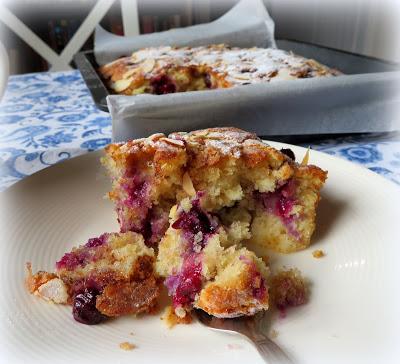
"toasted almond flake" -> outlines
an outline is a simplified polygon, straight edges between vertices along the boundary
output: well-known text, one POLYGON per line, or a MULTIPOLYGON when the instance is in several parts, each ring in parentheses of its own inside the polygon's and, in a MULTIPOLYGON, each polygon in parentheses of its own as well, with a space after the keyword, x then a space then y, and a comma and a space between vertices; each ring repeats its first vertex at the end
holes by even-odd
POLYGON ((278 80, 292 80, 297 78, 290 73, 292 72, 290 69, 286 68, 281 68, 278 73, 275 77, 271 78, 271 81, 278 80))
POLYGON ((127 79, 122 79, 117 81, 112 84, 112 88, 117 92, 121 92, 127 89, 130 85, 133 79, 134 78, 129 78, 127 79))
POLYGON ((147 138, 152 141, 153 142, 154 142, 160 139, 165 137, 165 135, 161 133, 156 133, 152 135, 147 138))
POLYGON ((138 71, 138 69, 137 68, 133 68, 131 69, 130 69, 122 75, 123 80, 124 79, 127 79, 138 71))
POLYGON ((191 179, 188 173, 186 171, 183 176, 182 183, 183 190, 190 196, 192 197, 196 195, 196 190, 195 190, 191 179))
POLYGON ((172 139, 168 138, 161 138, 160 140, 164 141, 169 144, 175 146, 182 148, 186 147, 185 146, 183 141, 179 140, 172 139))
POLYGON ((66 286, 62 280, 58 278, 53 278, 38 288, 37 293, 40 297, 48 301, 51 301, 58 304, 66 304, 68 300, 69 295, 66 286))
POLYGON ((153 69, 155 65, 155 60, 151 58, 147 59, 140 65, 142 72, 147 73, 151 72, 153 69))
POLYGON ((123 342, 119 344, 119 346, 122 350, 129 351, 130 351, 136 348, 136 345, 133 344, 129 342, 123 342))
POLYGON ((310 147, 308 147, 306 154, 305 154, 301 163, 301 165, 305 166, 307 165, 309 161, 309 157, 310 147))
POLYGON ((250 75, 246 74, 240 74, 242 75, 237 75, 233 77, 240 80, 250 80, 251 76, 250 78, 250 75))

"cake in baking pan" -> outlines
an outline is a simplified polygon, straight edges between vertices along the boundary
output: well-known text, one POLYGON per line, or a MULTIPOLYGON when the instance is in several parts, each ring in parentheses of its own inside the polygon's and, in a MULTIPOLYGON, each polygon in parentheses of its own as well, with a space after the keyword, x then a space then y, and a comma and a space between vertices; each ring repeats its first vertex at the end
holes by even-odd
POLYGON ((228 88, 243 85, 316 77, 331 77, 341 74, 336 70, 323 65, 314 60, 305 58, 282 50, 271 48, 244 48, 230 47, 224 44, 195 47, 171 47, 167 46, 147 48, 136 51, 130 56, 121 58, 99 68, 99 72, 109 87, 115 94, 134 95, 146 93, 153 94, 161 94, 212 89, 228 88))

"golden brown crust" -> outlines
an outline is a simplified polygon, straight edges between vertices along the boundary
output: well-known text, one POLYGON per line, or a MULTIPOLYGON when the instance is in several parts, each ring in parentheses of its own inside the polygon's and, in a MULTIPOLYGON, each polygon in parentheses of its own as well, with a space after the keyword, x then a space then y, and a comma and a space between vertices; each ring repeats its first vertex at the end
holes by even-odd
POLYGON ((154 268, 155 258, 151 256, 145 255, 143 256, 138 257, 134 264, 132 271, 131 280, 135 281, 139 281, 144 280, 150 277, 154 274, 154 268))
POLYGON ((245 286, 240 286, 233 288, 227 288, 211 284, 202 290, 199 299, 196 303, 196 306, 211 315, 222 317, 230 317, 242 315, 249 315, 253 314, 259 310, 261 305, 264 303, 264 309, 268 308, 268 298, 267 294, 264 301, 262 302, 254 300, 250 291, 251 285, 245 286))
POLYGON ((102 293, 96 298, 96 308, 103 314, 107 316, 113 317, 122 315, 143 313, 152 311, 157 302, 160 291, 160 286, 155 277, 150 277, 145 280, 134 282, 124 282, 106 286, 102 293))
POLYGON ((303 183, 307 183, 308 187, 313 188, 318 190, 322 187, 326 180, 329 173, 314 165, 298 165, 296 169, 294 174, 295 178, 302 179, 303 183))

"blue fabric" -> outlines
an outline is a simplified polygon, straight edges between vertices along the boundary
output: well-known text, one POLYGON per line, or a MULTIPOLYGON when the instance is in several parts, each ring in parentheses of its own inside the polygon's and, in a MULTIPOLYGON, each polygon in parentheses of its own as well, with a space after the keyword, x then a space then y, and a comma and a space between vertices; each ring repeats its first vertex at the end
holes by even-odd
MULTIPOLYGON (((0 105, 0 190, 35 172, 60 161, 102 148, 111 142, 111 121, 108 114, 97 109, 83 80, 79 71, 67 71, 69 72, 41 73, 14 76, 10 77, 5 95, 0 105)), ((318 142, 311 145, 312 148, 358 163, 395 182, 400 184, 400 137, 391 135, 370 135, 354 138, 343 138, 318 142)))

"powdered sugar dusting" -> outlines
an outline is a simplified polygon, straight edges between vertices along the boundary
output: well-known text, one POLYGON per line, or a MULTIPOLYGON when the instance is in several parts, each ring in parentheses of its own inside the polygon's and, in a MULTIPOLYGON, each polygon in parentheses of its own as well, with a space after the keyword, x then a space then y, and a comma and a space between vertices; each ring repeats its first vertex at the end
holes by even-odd
MULTIPOLYGON (((279 80, 320 76, 330 76, 338 74, 338 72, 318 63, 282 50, 269 48, 244 48, 230 47, 222 44, 196 47, 184 47, 176 48, 167 46, 142 49, 133 53, 132 56, 123 58, 120 61, 126 71, 124 75, 130 76, 136 72, 144 74, 145 79, 152 79, 158 75, 164 70, 172 66, 176 67, 205 66, 209 67, 212 72, 225 79, 231 86, 268 82, 272 79, 279 80)), ((104 67, 115 67, 115 61, 104 67)))

